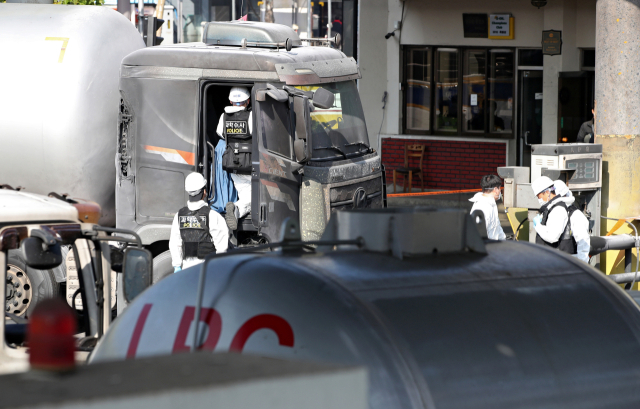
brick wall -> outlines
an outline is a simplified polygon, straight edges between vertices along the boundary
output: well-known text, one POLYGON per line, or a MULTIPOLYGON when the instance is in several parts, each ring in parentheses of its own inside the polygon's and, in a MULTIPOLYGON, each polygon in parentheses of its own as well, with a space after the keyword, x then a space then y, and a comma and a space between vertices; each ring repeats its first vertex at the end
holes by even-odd
MULTIPOLYGON (((387 175, 387 183, 391 184, 393 180, 393 169, 404 166, 404 144, 422 144, 426 145, 423 162, 424 182, 425 189, 471 189, 478 188, 480 179, 484 174, 497 174, 497 167, 506 166, 506 143, 476 142, 437 140, 418 140, 387 138, 382 138, 382 161, 385 166, 387 175)), ((420 178, 414 175, 412 182, 413 188, 420 188, 420 178)), ((419 167, 419 160, 413 157, 408 165, 419 167)), ((400 182, 403 178, 399 177, 396 181, 400 182)))

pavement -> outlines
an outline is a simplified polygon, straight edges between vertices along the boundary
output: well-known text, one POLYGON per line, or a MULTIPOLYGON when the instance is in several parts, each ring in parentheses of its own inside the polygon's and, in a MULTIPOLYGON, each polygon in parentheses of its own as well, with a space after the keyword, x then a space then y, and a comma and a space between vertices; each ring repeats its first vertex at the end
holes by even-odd
MULTIPOLYGON (((420 207, 443 208, 450 208, 465 209, 468 213, 471 210, 473 203, 468 200, 475 195, 476 192, 467 192, 463 193, 442 194, 423 196, 397 197, 388 197, 388 207, 420 207)), ((506 215, 503 202, 499 200, 498 205, 498 212, 501 225, 505 234, 512 234, 513 231, 506 215)), ((387 186, 387 195, 393 194, 393 184, 387 186)), ((421 193, 421 189, 412 189, 412 193, 421 193)), ((425 192, 437 192, 441 190, 425 189, 425 192)), ((398 187, 396 193, 402 193, 402 189, 398 187)))

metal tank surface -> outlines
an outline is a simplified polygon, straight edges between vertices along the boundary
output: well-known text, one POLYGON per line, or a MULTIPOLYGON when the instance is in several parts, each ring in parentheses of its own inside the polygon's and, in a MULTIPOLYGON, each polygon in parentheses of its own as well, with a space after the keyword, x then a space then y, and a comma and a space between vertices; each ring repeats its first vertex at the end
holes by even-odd
MULTIPOLYGON (((475 224, 485 224, 459 210, 386 209, 374 211, 344 211, 332 217, 317 252, 302 251, 296 241, 283 245, 281 253, 232 252, 209 259, 205 275, 198 342, 200 349, 218 352, 231 351, 296 360, 366 366, 369 372, 369 408, 623 408, 640 407, 640 393, 636 387, 640 373, 640 309, 629 296, 595 269, 559 252, 525 242, 497 242, 482 238, 475 224)), ((92 354, 91 363, 188 352, 193 345, 200 265, 170 276, 144 291, 116 320, 92 354)), ((291 231, 300 239, 292 224, 291 231)))
POLYGON ((2 160, 0 164, 0 183, 26 187, 29 191, 46 195, 52 191, 94 201, 102 205, 101 225, 115 225, 115 139, 120 97, 118 87, 120 63, 126 55, 144 46, 142 39, 130 22, 120 14, 106 7, 66 5, 0 4, 0 47, 3 51, 0 84, 2 95, 0 102, 0 141, 2 145, 2 160))

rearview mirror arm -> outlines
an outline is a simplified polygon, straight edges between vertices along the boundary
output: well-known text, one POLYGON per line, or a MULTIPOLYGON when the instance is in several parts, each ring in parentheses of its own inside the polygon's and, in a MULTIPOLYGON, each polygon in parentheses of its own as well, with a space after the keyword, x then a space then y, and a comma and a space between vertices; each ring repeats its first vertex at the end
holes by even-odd
MULTIPOLYGON (((135 232, 130 230, 122 229, 111 228, 94 225, 93 228, 94 231, 100 231, 108 233, 117 233, 129 235, 134 236, 135 240, 122 237, 118 236, 110 236, 106 239, 109 241, 117 241, 129 243, 137 243, 137 247, 143 248, 142 241, 139 235, 135 232)), ((102 239, 101 237, 97 239, 102 239)))

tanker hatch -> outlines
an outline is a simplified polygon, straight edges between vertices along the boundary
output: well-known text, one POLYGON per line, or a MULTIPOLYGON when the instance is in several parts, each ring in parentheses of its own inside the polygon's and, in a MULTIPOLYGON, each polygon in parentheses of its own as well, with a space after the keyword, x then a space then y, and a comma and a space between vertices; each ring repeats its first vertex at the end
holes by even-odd
MULTIPOLYGON (((419 208, 392 208, 394 209, 364 210, 355 210, 338 212, 332 216, 322 237, 321 241, 331 242, 352 240, 360 238, 364 240, 363 248, 368 251, 389 253, 400 259, 406 256, 421 256, 440 253, 472 252, 486 254, 482 234, 485 224, 482 213, 470 215, 463 210, 419 208)), ((330 251, 332 246, 320 246, 319 251, 330 251)), ((355 245, 338 245, 338 249, 347 249, 355 245)))

